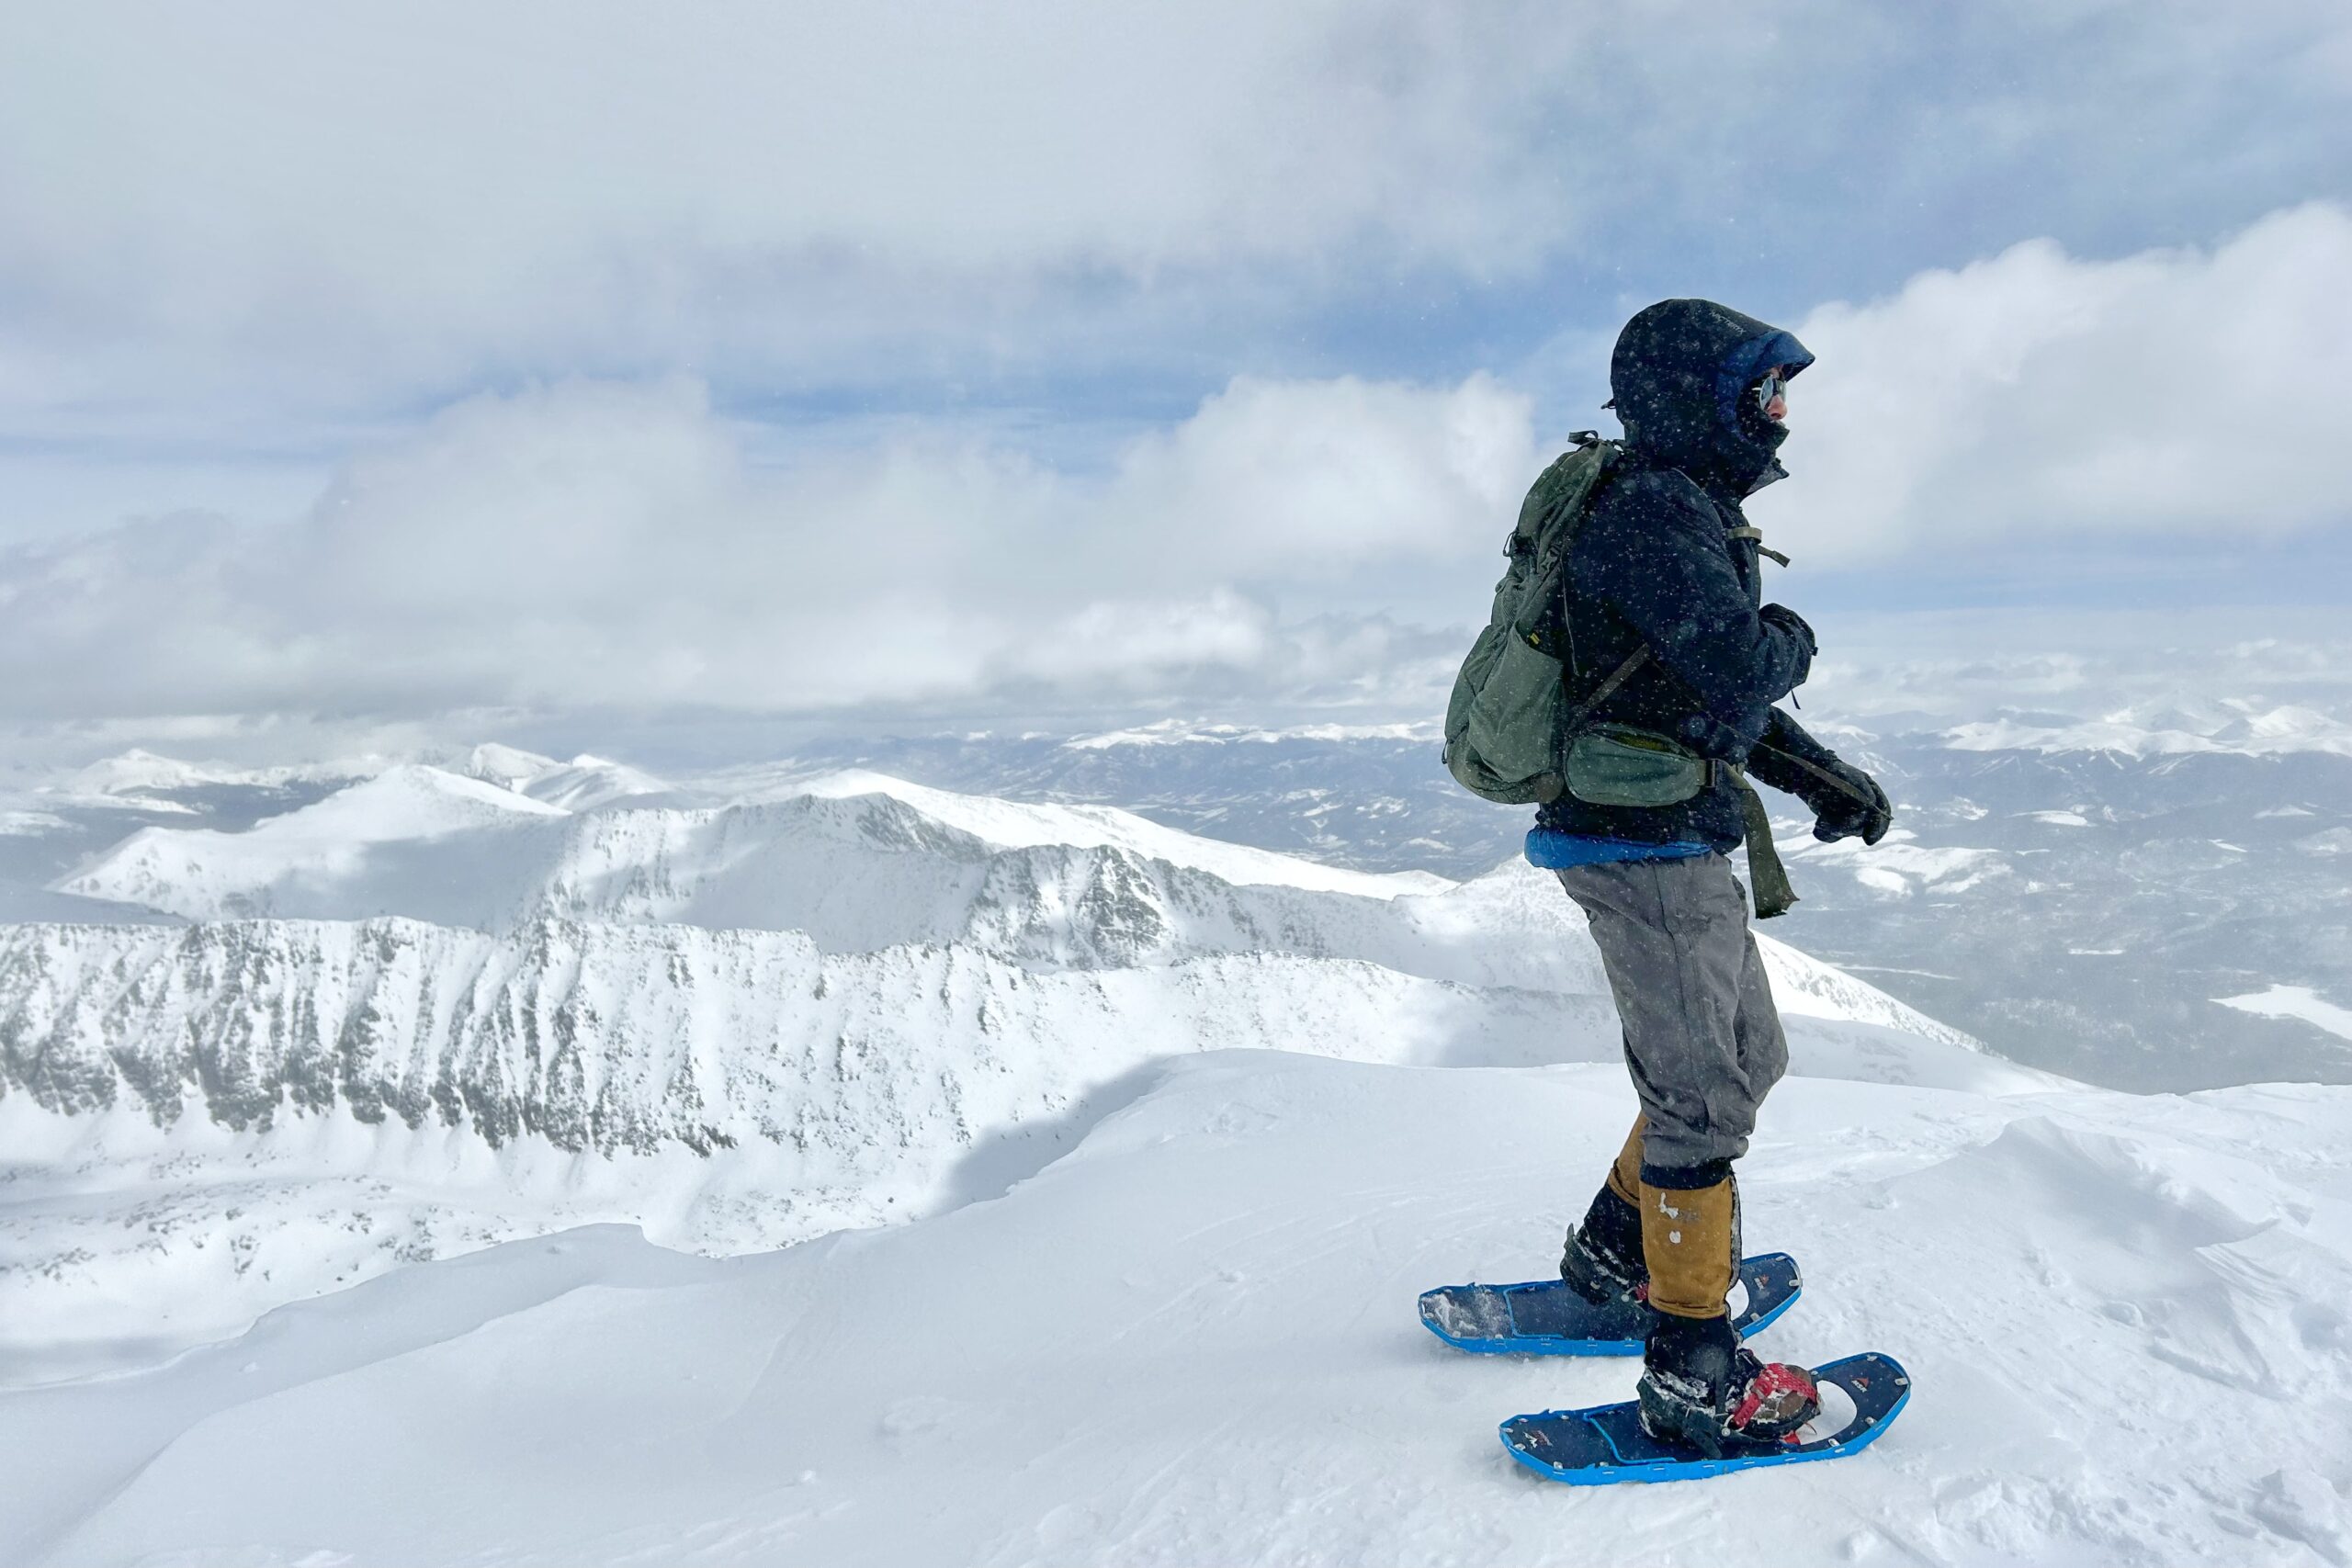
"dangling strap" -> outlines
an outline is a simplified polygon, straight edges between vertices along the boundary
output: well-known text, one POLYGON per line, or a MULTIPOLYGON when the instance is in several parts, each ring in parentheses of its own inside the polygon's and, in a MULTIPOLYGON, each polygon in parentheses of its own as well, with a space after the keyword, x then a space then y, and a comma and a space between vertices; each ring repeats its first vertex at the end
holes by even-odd
POLYGON ((1727 537, 1748 540, 1757 543, 1759 553, 1775 560, 1785 568, 1791 565, 1791 557, 1762 544, 1762 532, 1752 525, 1735 528, 1727 531, 1727 537))
POLYGON ((1727 768, 1742 793, 1746 841, 1756 915, 1759 920, 1784 914, 1798 899, 1774 843, 1768 811, 1754 787, 1747 782, 1743 769, 1727 768))
POLYGON ((1866 807, 1875 807, 1876 801, 1872 795, 1858 788, 1837 774, 1789 751, 1759 741, 1758 747, 1782 758, 1790 763, 1866 807))

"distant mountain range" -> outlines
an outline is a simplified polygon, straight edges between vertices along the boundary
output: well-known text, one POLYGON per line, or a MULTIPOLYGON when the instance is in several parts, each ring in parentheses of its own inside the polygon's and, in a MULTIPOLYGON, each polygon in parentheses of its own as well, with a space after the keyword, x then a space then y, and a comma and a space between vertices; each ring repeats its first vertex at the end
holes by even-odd
MULTIPOLYGON (((1823 725, 1823 738, 1882 776, 1899 808, 1896 831, 1878 847, 1817 844, 1797 801, 1766 792, 1803 902, 1769 930, 1979 1036, 2015 1059, 2116 1088, 2178 1090, 2276 1078, 2352 1083, 2352 1038, 2338 1021, 2352 1006, 2352 728, 2302 707, 2215 704, 2132 710, 2090 719, 2026 711, 1971 724, 1823 725), (2278 985, 2311 991, 2323 1006, 2258 1014, 2216 1004, 2278 985)), ((854 761, 940 785, 1042 799, 1118 801, 1158 821, 1371 871, 1423 868, 1468 876, 1518 855, 1532 811, 1487 806, 1459 789, 1439 765, 1434 732, 1270 732, 1204 725, 1072 739, 969 737, 875 740, 808 754, 800 769, 854 761)))
MULTIPOLYGON (((1795 801, 1768 794, 1804 902, 1774 930, 2021 1061, 2118 1088, 2183 1089, 2261 1079, 2352 1080, 2352 726, 2305 706, 2181 700, 2094 715, 2018 709, 1963 723, 1898 718, 1823 727, 1825 737, 1883 775, 1900 808, 1896 833, 1878 847, 1815 844, 1795 801), (2281 987, 2312 1005, 2236 1007, 2281 987)), ((1517 855, 1530 812, 1485 805, 1458 789, 1437 764, 1433 728, 1393 725, 1272 729, 1174 721, 1114 732, 862 739, 767 763, 672 780, 595 756, 560 761, 493 744, 429 759, 441 771, 497 786, 484 808, 509 817, 534 803, 580 811, 618 803, 704 809, 789 797, 819 776, 863 769, 969 795, 1117 807, 1182 832, 1350 870, 1473 877, 1517 855)), ((387 758, 248 772, 131 753, 0 803, 0 919, 203 919, 235 913, 415 912, 474 921, 507 894, 503 870, 445 853, 417 867, 431 886, 356 907, 314 885, 315 866, 272 883, 244 862, 315 826, 298 812, 344 785, 396 769, 387 758), (242 832, 267 816, 279 819, 252 845, 133 837, 142 828, 242 832), (149 861, 187 853, 197 866, 149 861)), ((369 852, 371 884, 396 876, 413 852, 389 842, 369 852)))

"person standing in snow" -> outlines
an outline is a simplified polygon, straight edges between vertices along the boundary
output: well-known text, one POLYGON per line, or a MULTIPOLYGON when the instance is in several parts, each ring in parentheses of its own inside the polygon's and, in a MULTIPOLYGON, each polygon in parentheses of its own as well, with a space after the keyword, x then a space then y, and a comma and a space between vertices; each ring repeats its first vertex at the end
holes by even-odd
POLYGON ((1816 814, 1815 837, 1878 842, 1892 823, 1886 794, 1772 705, 1804 682, 1815 650, 1815 633, 1794 611, 1762 600, 1760 536, 1741 512, 1743 499, 1781 477, 1789 381, 1814 359, 1791 333, 1708 300, 1668 299, 1636 313, 1616 342, 1610 378, 1625 444, 1597 490, 1570 556, 1564 605, 1566 695, 1589 719, 1670 737, 1715 765, 1697 795, 1669 807, 1593 805, 1568 793, 1542 807, 1526 852, 1552 871, 1587 916, 1611 987, 1642 1112, 1563 1255, 1561 1276, 1595 1303, 1645 1295, 1654 1312, 1637 1396, 1651 1435, 1713 1453, 1781 1438, 1819 1409, 1811 1377, 1800 1369, 1763 1363, 1742 1347, 1726 1308, 1739 1258, 1739 1203, 1733 1167, 1747 1151, 1759 1105, 1787 1067, 1787 1046, 1728 853, 1747 834, 1753 796, 1737 772, 1798 796, 1816 814))

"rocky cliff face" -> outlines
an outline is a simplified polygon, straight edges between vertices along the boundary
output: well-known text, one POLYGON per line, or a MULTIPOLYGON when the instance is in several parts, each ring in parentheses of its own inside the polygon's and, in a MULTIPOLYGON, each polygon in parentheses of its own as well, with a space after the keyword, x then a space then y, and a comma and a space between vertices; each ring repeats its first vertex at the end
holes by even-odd
MULTIPOLYGON (((1166 965, 1042 973, 973 946, 926 944, 827 955, 803 933, 538 920, 498 935, 387 919, 356 922, 245 921, 180 927, 0 927, 0 1093, 22 1093, 47 1111, 72 1114, 130 1107, 161 1126, 195 1115, 239 1132, 267 1133, 308 1113, 344 1109, 362 1122, 467 1128, 496 1145, 527 1132, 568 1151, 646 1152, 670 1142, 704 1154, 752 1139, 785 1145, 820 1164, 857 1166, 882 1147, 968 1142, 975 1129, 1052 1109, 1079 1087, 1156 1055, 1250 1045, 1406 1060, 1486 1027, 1521 1049, 1537 1049, 1551 999, 1506 991, 1491 996, 1366 964, 1277 954, 1200 954, 1166 965), (1441 1032, 1414 1021, 1442 1007, 1454 1015, 1441 1032)), ((1151 900, 1121 897, 1113 884, 1099 920, 1077 926, 1091 951, 1136 940, 1161 918, 1151 900)), ((1581 1055, 1584 1042, 1554 1040, 1564 1055, 1581 1055)))

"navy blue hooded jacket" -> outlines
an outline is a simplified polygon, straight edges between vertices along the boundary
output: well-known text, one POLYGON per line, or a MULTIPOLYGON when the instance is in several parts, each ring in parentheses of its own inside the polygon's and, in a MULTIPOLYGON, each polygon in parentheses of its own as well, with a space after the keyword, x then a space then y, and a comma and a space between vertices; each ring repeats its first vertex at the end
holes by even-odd
MULTIPOLYGON (((1570 702, 1581 705, 1644 643, 1652 657, 1591 715, 1672 735, 1702 755, 1747 767, 1755 779, 1788 790, 1812 782, 1788 757, 1821 763, 1835 757, 1773 705, 1804 682, 1812 659, 1806 638, 1758 615, 1764 599, 1757 540, 1734 536, 1747 525, 1739 502, 1782 474, 1775 454, 1787 430, 1763 418, 1747 389, 1774 365, 1803 368, 1814 358, 1790 333, 1708 300, 1672 299, 1641 310, 1621 333, 1611 365, 1614 406, 1626 431, 1626 449, 1601 485, 1574 545, 1565 601, 1565 680, 1570 702)), ((1743 839, 1744 809, 1736 783, 1724 774, 1692 801, 1664 808, 1603 807, 1566 796, 1541 808, 1539 826, 1586 836, 1652 842, 1696 841, 1726 852, 1743 839)))

